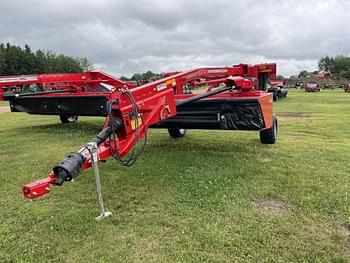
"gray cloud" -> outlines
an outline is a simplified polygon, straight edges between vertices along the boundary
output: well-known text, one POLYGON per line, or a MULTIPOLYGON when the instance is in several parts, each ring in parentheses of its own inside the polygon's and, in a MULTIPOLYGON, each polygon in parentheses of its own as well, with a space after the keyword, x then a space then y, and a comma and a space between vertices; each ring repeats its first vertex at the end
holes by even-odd
POLYGON ((208 65, 228 65, 242 63, 278 62, 279 73, 286 75, 297 74, 301 69, 315 70, 320 56, 341 54, 350 55, 350 33, 347 27, 350 16, 349 12, 350 2, 345 0, 311 0, 307 1, 275 0, 248 0, 244 1, 224 0, 209 1, 201 0, 189 1, 183 0, 171 1, 159 0, 119 1, 107 0, 91 1, 73 0, 69 1, 37 0, 24 1, 14 0, 0 4, 0 41, 14 43, 20 45, 27 43, 35 49, 47 49, 72 55, 87 57, 100 69, 119 75, 129 75, 135 72, 142 72, 150 69, 157 72, 184 69, 208 65))

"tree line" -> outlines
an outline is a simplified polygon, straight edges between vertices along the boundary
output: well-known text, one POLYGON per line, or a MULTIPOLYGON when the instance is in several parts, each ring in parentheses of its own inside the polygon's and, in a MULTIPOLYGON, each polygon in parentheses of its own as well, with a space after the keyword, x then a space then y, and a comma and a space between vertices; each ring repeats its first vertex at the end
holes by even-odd
MULTIPOLYGON (((290 79, 313 77, 320 71, 330 71, 333 78, 342 79, 350 79, 350 57, 342 55, 331 57, 327 56, 323 57, 322 56, 318 62, 318 70, 312 71, 302 70, 299 74, 295 76, 291 76, 290 79)), ((130 78, 123 76, 120 78, 125 81, 135 81, 140 84, 140 83, 151 80, 155 80, 161 78, 163 74, 153 73, 152 71, 148 71, 144 73, 136 73, 130 78)), ((279 79, 288 79, 281 75, 277 75, 276 78, 279 79)))
POLYGON ((338 55, 340 56, 331 57, 329 56, 321 57, 318 63, 318 71, 308 72, 310 71, 303 70, 298 74, 298 78, 312 77, 312 76, 316 74, 320 71, 330 71, 333 77, 341 79, 350 79, 350 57, 342 55, 338 55))
POLYGON ((0 75, 9 75, 32 74, 55 73, 72 73, 83 72, 89 70, 93 70, 93 65, 86 58, 80 57, 74 57, 61 54, 57 54, 49 50, 38 50, 34 53, 29 46, 25 44, 24 48, 8 43, 0 43, 0 75))
POLYGON ((134 81, 138 83, 138 84, 142 84, 142 82, 146 82, 152 80, 156 80, 162 78, 162 74, 151 72, 153 71, 146 71, 148 72, 141 73, 137 73, 133 74, 130 78, 123 76, 122 75, 120 79, 124 81, 134 81))
MULTIPOLYGON (((34 52, 31 49, 27 44, 23 48, 9 43, 0 43, 0 75, 40 74, 47 73, 72 73, 93 70, 93 65, 87 58, 81 57, 74 57, 66 55, 53 53, 53 51, 40 49, 34 52)), ((323 71, 330 71, 333 77, 338 78, 345 78, 350 79, 350 57, 341 55, 333 57, 327 56, 320 58, 318 65, 318 70, 323 71)), ((159 79, 163 75, 150 71, 143 73, 135 73, 130 79, 122 75, 121 79, 127 81, 134 81, 141 83, 146 81, 159 79)), ((297 78, 311 77, 319 72, 315 71, 310 72, 303 69, 297 76, 292 76, 289 78, 297 78)), ((278 78, 285 79, 284 77, 279 75, 278 78)))
POLYGON ((318 64, 320 70, 329 70, 332 74, 333 76, 337 77, 346 78, 350 78, 350 57, 349 57, 342 55, 338 55, 340 56, 331 57, 327 56, 321 58, 318 64))

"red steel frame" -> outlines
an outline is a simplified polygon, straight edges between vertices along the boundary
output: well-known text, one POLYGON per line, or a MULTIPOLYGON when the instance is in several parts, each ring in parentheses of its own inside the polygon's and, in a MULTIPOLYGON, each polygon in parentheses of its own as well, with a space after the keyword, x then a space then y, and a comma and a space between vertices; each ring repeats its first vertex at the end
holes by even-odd
MULTIPOLYGON (((41 86, 45 91, 62 90, 67 90, 66 96, 83 95, 93 95, 96 88, 102 83, 110 85, 116 88, 135 88, 134 83, 122 81, 104 72, 87 72, 83 73, 46 74, 38 74, 18 76, 0 76, 0 101, 3 97, 3 91, 5 87, 12 87, 35 84, 41 86)), ((210 67, 200 68, 184 72, 172 72, 163 74, 167 76, 161 80, 151 83, 162 83, 162 81, 173 86, 175 97, 179 94, 184 94, 184 85, 189 83, 195 86, 210 84, 214 83, 217 84, 225 82, 226 78, 230 76, 240 76, 258 79, 260 73, 266 73, 268 79, 274 79, 276 75, 276 64, 271 63, 253 65, 241 64, 228 67, 210 67), (208 82, 198 82, 197 79, 204 79, 208 82)), ((51 93, 46 96, 62 96, 62 94, 56 95, 55 93, 51 93)), ((146 86, 150 83, 143 85, 141 86, 146 86)))
MULTIPOLYGON (((276 64, 262 64, 252 66, 241 64, 230 67, 202 68, 174 74, 153 82, 138 87, 134 87, 126 82, 121 81, 107 74, 100 72, 91 72, 71 74, 56 74, 36 75, 12 77, 0 77, 0 101, 3 95, 1 90, 5 87, 19 85, 40 84, 47 90, 66 90, 62 93, 39 94, 38 97, 53 96, 89 96, 97 94, 105 96, 108 101, 117 101, 112 107, 112 115, 121 120, 123 129, 117 131, 117 141, 107 139, 98 146, 98 160, 103 161, 110 157, 112 152, 118 152, 120 157, 126 156, 136 143, 137 139, 136 131, 132 124, 136 122, 140 125, 138 132, 140 137, 144 137, 149 127, 176 115, 177 111, 176 103, 197 95, 194 94, 184 94, 184 85, 200 78, 217 83, 226 83, 231 82, 236 88, 228 92, 216 94, 206 99, 224 99, 239 100, 243 98, 257 98, 260 105, 266 130, 271 128, 273 123, 272 94, 254 88, 254 80, 241 77, 243 76, 257 78, 259 73, 266 73, 272 77, 276 74, 276 64), (128 91, 137 103, 141 116, 132 116, 133 109, 129 98, 125 95, 128 91), (93 90, 102 83, 111 85, 115 88, 109 92, 97 92, 93 90), (139 118, 143 119, 139 124, 139 118), (88 87, 93 89, 89 91, 88 87)), ((55 184, 57 176, 52 170, 47 178, 28 184, 23 187, 24 196, 30 199, 38 197, 49 192, 49 184, 55 184)), ((80 168, 83 170, 91 167, 91 158, 86 146, 79 153, 85 158, 80 168)), ((102 130, 108 127, 110 120, 108 116, 102 130)))
POLYGON ((241 64, 235 65, 228 67, 208 67, 196 69, 192 71, 188 71, 185 75, 179 76, 177 75, 182 72, 174 72, 162 73, 166 78, 172 76, 177 76, 175 88, 175 94, 183 94, 183 87, 187 82, 195 86, 211 84, 216 84, 224 82, 227 77, 232 76, 241 76, 251 78, 258 80, 261 73, 265 73, 268 79, 275 79, 276 75, 276 63, 264 63, 255 65, 241 64), (200 82, 196 80, 203 79, 207 82, 200 82))
MULTIPOLYGON (((16 76, 0 76, 0 101, 4 87, 21 87, 25 85, 29 85, 34 84, 41 86, 45 90, 67 90, 74 89, 74 92, 77 93, 88 92, 87 87, 94 89, 101 83, 109 84, 115 87, 124 87, 131 88, 135 86, 130 83, 122 81, 110 75, 103 72, 86 72, 82 73, 74 73, 52 74, 39 74, 16 76)), ((51 96, 55 96, 53 93, 51 96)))

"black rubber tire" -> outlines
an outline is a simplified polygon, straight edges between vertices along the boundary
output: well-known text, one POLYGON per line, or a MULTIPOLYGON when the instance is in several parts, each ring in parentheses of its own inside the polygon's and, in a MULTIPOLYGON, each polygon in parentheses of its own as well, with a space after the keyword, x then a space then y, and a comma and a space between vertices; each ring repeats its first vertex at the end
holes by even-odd
POLYGON ((60 119, 62 123, 76 123, 78 120, 78 115, 60 115, 60 119))
POLYGON ((261 143, 266 144, 275 144, 276 140, 277 140, 277 136, 278 126, 277 117, 275 116, 273 116, 273 124, 271 128, 262 130, 260 132, 260 139, 261 143))
POLYGON ((168 132, 171 137, 174 138, 180 138, 185 136, 187 131, 186 129, 180 128, 168 128, 168 132))
POLYGON ((277 93, 274 92, 273 95, 273 101, 277 101, 278 100, 278 96, 277 93))

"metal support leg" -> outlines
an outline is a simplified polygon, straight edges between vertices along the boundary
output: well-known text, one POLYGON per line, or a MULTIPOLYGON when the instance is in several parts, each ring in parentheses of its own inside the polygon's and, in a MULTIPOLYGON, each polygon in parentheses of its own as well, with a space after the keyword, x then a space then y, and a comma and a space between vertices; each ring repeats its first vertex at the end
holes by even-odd
POLYGON ((113 214, 105 209, 102 193, 101 180, 99 171, 98 166, 98 161, 97 146, 96 142, 91 142, 87 144, 87 147, 91 155, 91 161, 94 173, 95 174, 96 188, 97 195, 100 207, 100 215, 94 219, 99 220, 100 220, 104 218, 112 215, 113 214))

